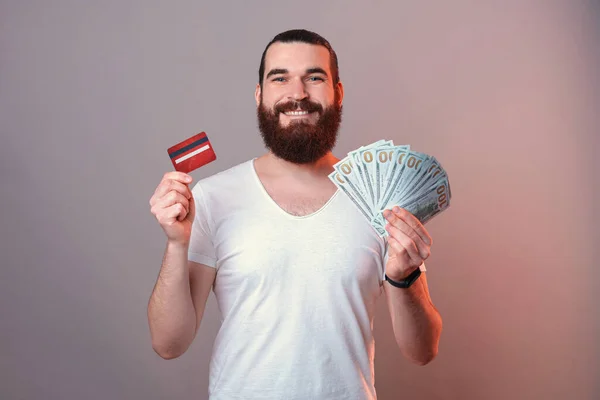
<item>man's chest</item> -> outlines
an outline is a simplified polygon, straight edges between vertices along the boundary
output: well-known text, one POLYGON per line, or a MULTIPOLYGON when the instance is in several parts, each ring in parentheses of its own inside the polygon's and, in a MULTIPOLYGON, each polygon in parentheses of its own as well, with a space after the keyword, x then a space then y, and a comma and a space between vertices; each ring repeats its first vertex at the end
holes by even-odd
POLYGON ((383 248, 380 240, 367 222, 338 193, 319 213, 305 217, 288 216, 276 209, 274 204, 263 203, 229 214, 227 218, 217 219, 214 244, 219 265, 219 281, 231 288, 246 284, 256 287, 269 287, 276 281, 278 288, 283 281, 294 282, 294 286, 329 289, 345 285, 369 286, 378 291, 382 268, 381 264, 383 248))
POLYGON ((265 181, 263 184, 265 190, 268 195, 281 209, 290 214, 296 216, 303 216, 312 214, 321 209, 329 200, 335 192, 335 185, 319 186, 311 188, 302 187, 291 185, 284 185, 273 182, 265 181))

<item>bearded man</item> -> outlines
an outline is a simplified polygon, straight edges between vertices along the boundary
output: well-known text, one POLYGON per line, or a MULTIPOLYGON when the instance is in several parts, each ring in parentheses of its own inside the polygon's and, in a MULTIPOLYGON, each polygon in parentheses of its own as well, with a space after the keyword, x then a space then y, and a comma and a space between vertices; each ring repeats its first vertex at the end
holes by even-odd
POLYGON ((338 159, 332 154, 341 121, 344 90, 339 75, 337 56, 328 41, 318 34, 304 30, 289 30, 274 37, 263 52, 255 94, 259 129, 268 152, 196 183, 190 191, 191 176, 180 172, 166 172, 151 199, 151 210, 168 238, 160 273, 148 304, 148 316, 153 348, 162 358, 169 359, 183 355, 195 338, 211 288, 214 292, 222 318, 210 363, 209 399, 257 399, 376 399, 374 380, 374 357, 373 320, 377 298, 385 292, 396 341, 402 354, 420 366, 436 357, 442 321, 430 298, 423 261, 430 255, 431 236, 413 215, 396 207, 385 212, 389 237, 382 239, 348 198, 327 178, 338 159), (423 272, 411 286, 404 288, 392 284, 405 279, 419 268, 423 272))

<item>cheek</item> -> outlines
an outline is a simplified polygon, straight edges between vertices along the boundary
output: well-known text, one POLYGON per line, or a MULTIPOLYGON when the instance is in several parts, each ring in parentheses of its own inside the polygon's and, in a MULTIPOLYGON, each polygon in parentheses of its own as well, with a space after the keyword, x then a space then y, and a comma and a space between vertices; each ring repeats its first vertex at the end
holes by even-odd
POLYGON ((263 97, 262 102, 262 104, 263 108, 269 111, 273 112, 274 110, 274 108, 278 101, 276 99, 268 97, 263 97))
POLYGON ((314 88, 314 90, 309 93, 312 100, 318 102, 325 107, 330 106, 334 103, 335 95, 334 91, 330 88, 322 88, 314 88))
POLYGON ((274 105, 278 102, 282 101, 283 97, 284 96, 275 89, 271 87, 266 90, 263 89, 262 94, 262 104, 266 107, 272 109, 274 105))

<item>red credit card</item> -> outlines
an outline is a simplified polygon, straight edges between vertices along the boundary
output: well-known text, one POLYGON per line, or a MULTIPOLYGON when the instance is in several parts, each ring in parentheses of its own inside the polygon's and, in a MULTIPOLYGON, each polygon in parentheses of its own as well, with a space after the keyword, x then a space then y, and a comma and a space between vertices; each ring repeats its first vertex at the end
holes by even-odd
POLYGON ((216 159, 216 155, 208 138, 205 132, 201 132, 169 148, 168 151, 169 156, 176 170, 181 172, 188 173, 198 168, 215 160, 216 159))

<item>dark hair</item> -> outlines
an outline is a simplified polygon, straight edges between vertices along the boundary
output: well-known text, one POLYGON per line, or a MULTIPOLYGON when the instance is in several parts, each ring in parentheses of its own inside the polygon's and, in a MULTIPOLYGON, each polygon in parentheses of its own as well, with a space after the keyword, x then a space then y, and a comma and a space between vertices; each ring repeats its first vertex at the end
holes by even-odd
POLYGON ((334 85, 339 82, 339 73, 337 56, 330 44, 326 39, 316 33, 302 29, 297 29, 293 30, 289 30, 278 34, 268 43, 262 54, 259 70, 259 83, 262 88, 265 65, 265 57, 268 49, 273 43, 278 42, 287 43, 298 42, 324 46, 329 51, 330 57, 330 68, 334 85))

